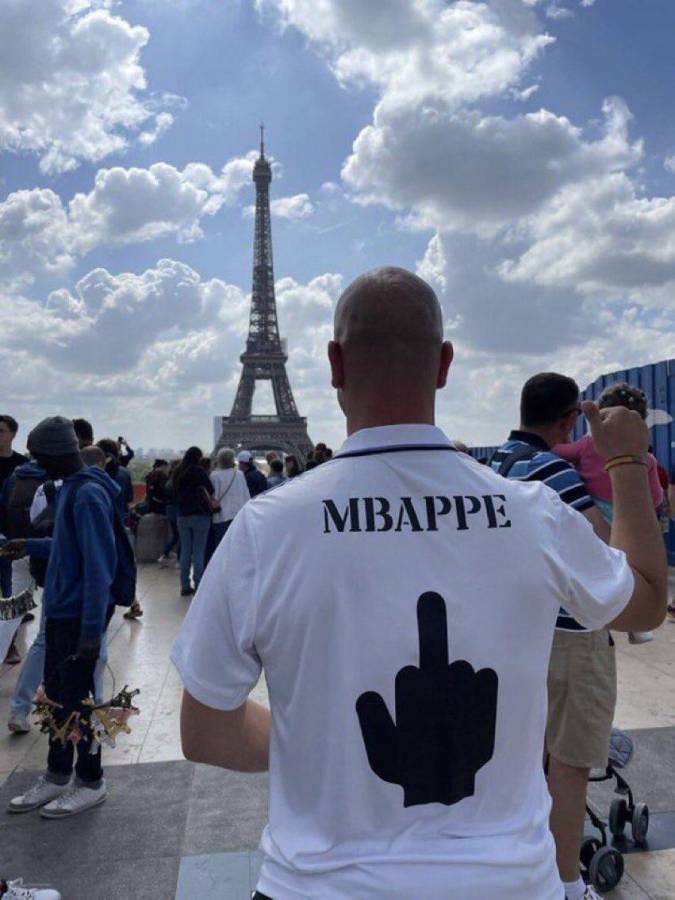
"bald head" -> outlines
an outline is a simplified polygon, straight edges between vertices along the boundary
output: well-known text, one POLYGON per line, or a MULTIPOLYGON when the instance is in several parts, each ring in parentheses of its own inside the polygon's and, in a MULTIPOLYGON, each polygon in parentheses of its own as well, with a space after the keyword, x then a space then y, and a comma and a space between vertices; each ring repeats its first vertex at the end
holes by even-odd
POLYGON ((382 418, 395 421, 398 412, 391 406, 397 402, 406 421, 418 406, 432 406, 435 389, 444 385, 448 366, 452 357, 452 346, 443 344, 443 319, 440 304, 432 288, 423 280, 409 271, 396 267, 384 267, 365 273, 350 284, 339 299, 335 313, 334 340, 329 350, 333 374, 333 385, 338 388, 343 409, 358 407, 369 411, 366 416, 371 416, 374 410, 388 408, 382 418))
POLYGON ((432 288, 418 276, 399 267, 383 267, 365 273, 349 285, 338 301, 335 316, 335 340, 339 343, 352 366, 366 364, 372 376, 376 365, 389 378, 396 378, 400 375, 408 378, 436 366, 443 338, 443 324, 440 304, 432 288))

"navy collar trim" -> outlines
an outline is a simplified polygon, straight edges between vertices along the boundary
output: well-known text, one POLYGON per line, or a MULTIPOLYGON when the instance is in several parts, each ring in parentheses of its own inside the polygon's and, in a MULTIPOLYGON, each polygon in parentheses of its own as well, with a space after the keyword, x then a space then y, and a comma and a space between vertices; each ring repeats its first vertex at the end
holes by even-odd
POLYGON ((379 447, 373 447, 360 450, 347 451, 336 454, 333 458, 338 459, 392 453, 414 451, 435 451, 458 452, 456 448, 449 444, 404 444, 402 445, 394 445, 379 447))
POLYGON ((511 441, 518 441, 546 451, 550 451, 550 446, 543 438, 536 434, 531 433, 527 431, 513 430, 510 434, 508 440, 511 441))

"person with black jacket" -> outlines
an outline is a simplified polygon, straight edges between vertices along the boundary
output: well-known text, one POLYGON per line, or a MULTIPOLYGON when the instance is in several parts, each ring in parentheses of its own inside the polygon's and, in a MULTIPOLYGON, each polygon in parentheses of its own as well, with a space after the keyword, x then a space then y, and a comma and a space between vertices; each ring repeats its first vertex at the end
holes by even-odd
POLYGON ((250 494, 252 498, 267 490, 269 486, 266 478, 260 470, 256 467, 253 456, 249 450, 242 450, 237 455, 237 460, 240 470, 244 473, 250 494))
POLYGON ((202 464, 203 454, 200 448, 193 446, 188 449, 174 476, 174 482, 178 511, 178 528, 181 546, 180 561, 181 587, 181 596, 192 596, 198 587, 205 567, 206 550, 213 512, 212 497, 214 490, 212 483, 202 464), (193 588, 190 579, 191 568, 194 582, 193 588))

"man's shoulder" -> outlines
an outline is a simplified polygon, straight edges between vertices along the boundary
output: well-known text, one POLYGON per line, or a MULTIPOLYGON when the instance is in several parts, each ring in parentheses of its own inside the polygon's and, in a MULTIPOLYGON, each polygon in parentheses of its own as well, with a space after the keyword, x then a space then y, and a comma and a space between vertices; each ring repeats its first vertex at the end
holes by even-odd
POLYGON ((73 499, 74 505, 91 504, 104 505, 112 510, 113 506, 113 500, 109 490, 101 483, 99 479, 83 476, 70 485, 70 495, 73 499))

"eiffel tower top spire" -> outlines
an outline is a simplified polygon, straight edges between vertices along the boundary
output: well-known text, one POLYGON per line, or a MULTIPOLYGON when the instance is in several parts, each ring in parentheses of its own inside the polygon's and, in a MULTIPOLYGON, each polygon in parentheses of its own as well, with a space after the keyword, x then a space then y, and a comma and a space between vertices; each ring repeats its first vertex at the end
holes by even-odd
POLYGON ((252 300, 246 354, 272 353, 283 354, 278 327, 274 284, 269 186, 272 179, 271 165, 264 155, 264 126, 261 125, 260 155, 254 166, 253 175, 256 190, 252 300))

